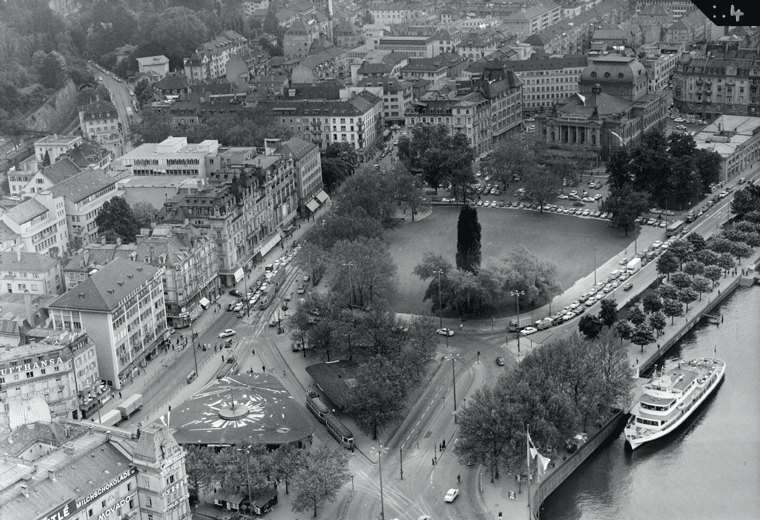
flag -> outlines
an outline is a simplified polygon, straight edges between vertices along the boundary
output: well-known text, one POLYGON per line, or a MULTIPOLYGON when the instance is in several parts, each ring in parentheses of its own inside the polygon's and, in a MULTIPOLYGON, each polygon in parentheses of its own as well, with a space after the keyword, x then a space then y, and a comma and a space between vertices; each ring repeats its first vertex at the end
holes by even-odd
POLYGON ((539 481, 542 478, 551 461, 552 460, 541 455, 537 450, 533 444, 529 434, 528 435, 528 439, 530 455, 530 459, 537 458, 537 467, 539 481))

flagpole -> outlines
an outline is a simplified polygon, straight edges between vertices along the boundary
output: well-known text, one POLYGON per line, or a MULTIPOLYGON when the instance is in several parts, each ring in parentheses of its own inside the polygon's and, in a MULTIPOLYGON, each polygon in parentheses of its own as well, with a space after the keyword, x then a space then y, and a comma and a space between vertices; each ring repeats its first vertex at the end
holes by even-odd
POLYGON ((527 484, 528 506, 529 520, 533 520, 532 510, 531 503, 530 478, 531 474, 530 467, 530 445, 531 443, 529 433, 529 427, 530 426, 526 425, 526 446, 527 472, 527 484))

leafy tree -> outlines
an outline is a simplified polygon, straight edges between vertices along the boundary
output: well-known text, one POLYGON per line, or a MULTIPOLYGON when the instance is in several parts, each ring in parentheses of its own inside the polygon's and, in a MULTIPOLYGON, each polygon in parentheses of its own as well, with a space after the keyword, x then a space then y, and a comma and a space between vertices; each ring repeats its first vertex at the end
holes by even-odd
POLYGON ((375 20, 372 14, 369 10, 367 10, 362 13, 361 18, 361 24, 364 25, 369 25, 374 24, 375 20))
POLYGON ((474 151, 470 145, 468 139, 464 134, 458 133, 452 136, 448 125, 418 125, 412 128, 412 136, 408 156, 410 170, 421 169, 423 178, 428 185, 436 190, 444 181, 453 177, 455 171, 470 168, 474 158, 474 151))
POLYGON ((370 168, 365 167, 347 179, 335 195, 334 200, 334 211, 337 216, 354 212, 357 207, 363 208, 367 215, 386 225, 391 225, 395 213, 394 200, 394 192, 392 186, 392 180, 387 176, 374 171, 370 168))
POLYGON ((652 313, 649 317, 649 325, 653 330, 657 331, 657 335, 661 335, 663 330, 668 323, 665 318, 665 314, 659 311, 652 313))
POLYGON ((703 249, 694 254, 695 261, 702 263, 705 267, 717 265, 719 258, 718 254, 708 249, 703 249))
POLYGON ((135 97, 138 102, 139 106, 142 107, 152 101, 153 97, 153 86, 147 76, 143 76, 137 83, 134 88, 134 93, 135 97))
POLYGON ((633 329, 633 328, 630 322, 626 320, 621 320, 617 322, 616 321, 614 329, 616 334, 620 337, 621 341, 626 340, 630 339, 633 329))
POLYGON ((668 250, 661 254, 657 261, 657 270, 659 274, 667 274, 669 280, 671 273, 676 272, 679 268, 679 259, 668 250))
POLYGON ((712 290, 714 290, 715 282, 721 278, 723 272, 721 268, 717 265, 709 265, 705 267, 704 276, 712 282, 712 290))
POLYGON ((638 305, 633 305, 629 311, 628 320, 637 327, 646 321, 646 316, 638 305))
POLYGON ((306 452, 305 463, 296 474, 293 481, 294 494, 292 507, 294 511, 301 512, 311 509, 316 519, 319 506, 326 501, 334 501, 341 487, 347 483, 350 478, 348 466, 349 455, 336 447, 317 446, 306 452))
POLYGON ((627 184, 622 187, 613 189, 602 205, 602 210, 613 214, 611 222, 615 228, 624 230, 626 237, 629 231, 634 230, 636 225, 635 220, 644 212, 648 210, 651 202, 649 195, 647 193, 633 190, 631 184, 627 184))
POLYGON ((659 294, 656 292, 647 292, 642 299, 642 303, 643 309, 646 313, 651 314, 659 311, 662 307, 662 301, 659 294))
POLYGON ((709 186, 713 183, 718 182, 721 170, 722 158, 719 153, 713 150, 699 148, 694 151, 694 166, 700 179, 703 193, 709 192, 709 186))
POLYGON ((731 253, 734 256, 738 258, 747 258, 752 255, 754 249, 744 242, 734 242, 732 246, 731 253))
POLYGON ((676 200, 680 204, 680 208, 683 209, 686 203, 693 198, 697 197, 702 191, 701 180, 694 168, 692 156, 684 156, 671 159, 671 165, 672 171, 668 179, 670 186, 669 196, 676 200))
POLYGON ((272 464, 276 478, 280 479, 284 479, 286 488, 286 494, 289 494, 289 482, 304 464, 306 457, 306 452, 288 443, 280 445, 272 454, 272 464))
POLYGON ((607 164, 608 183, 610 187, 610 192, 632 185, 633 181, 633 173, 631 170, 631 159, 629 147, 617 149, 613 152, 607 164))
POLYGON ((170 61, 170 69, 174 70, 183 68, 183 58, 192 55, 202 44, 210 39, 216 32, 209 31, 206 22, 211 21, 210 13, 205 14, 197 13, 185 6, 175 6, 146 16, 140 24, 140 41, 147 42, 154 42, 163 49, 162 54, 168 57, 170 61))
POLYGON ((585 314, 579 321, 579 331, 588 339, 596 339, 602 331, 604 324, 598 316, 591 314, 585 314))
POLYGON ((554 200, 561 191, 562 183, 562 178, 548 168, 535 165, 526 168, 525 175, 526 191, 531 200, 539 204, 541 213, 543 211, 543 206, 554 200))
POLYGON ((730 253, 732 248, 732 244, 730 240, 720 236, 712 235, 707 241, 707 248, 712 251, 719 254, 730 253))
POLYGON ((457 244, 456 263, 458 269, 468 271, 474 273, 479 269, 481 261, 481 226, 478 221, 477 209, 468 205, 463 205, 460 211, 457 228, 457 244))
POLYGON ((361 306, 365 306, 387 298, 396 288, 398 284, 397 268, 390 254, 387 243, 377 238, 365 239, 367 240, 342 241, 335 244, 331 253, 331 262, 328 269, 332 290, 347 295, 346 299, 361 306), (346 276, 350 267, 350 276, 346 276))
POLYGON ((406 168, 403 162, 399 162, 394 168, 394 181, 397 200, 404 208, 410 212, 413 223, 417 214, 429 208, 429 204, 424 196, 422 189, 421 179, 417 176, 412 175, 406 168))
MULTIPOLYGON (((352 241, 366 239, 381 239, 383 235, 383 228, 378 220, 368 215, 362 207, 356 207, 353 211, 340 214, 333 212, 327 213, 320 226, 313 226, 304 237, 304 243, 313 246, 323 251, 331 251, 336 243, 343 241, 352 241)), ((307 255, 300 255, 308 261, 307 255)))
POLYGON ((698 233, 690 233, 686 236, 686 240, 692 245, 693 250, 695 254, 705 249, 706 245, 706 242, 703 236, 698 233))
POLYGON ((333 193, 337 188, 351 173, 351 168, 341 160, 336 158, 322 158, 321 166, 323 183, 326 191, 329 193, 333 193))
POLYGON ((703 292, 707 292, 711 290, 711 281, 704 276, 700 275, 694 275, 692 281, 692 285, 695 290, 699 293, 699 299, 701 300, 703 292))
POLYGON ((45 167, 49 166, 51 163, 51 159, 48 151, 46 151, 44 156, 43 159, 42 166, 45 167))
POLYGON ((351 389, 347 411, 354 417, 362 431, 371 435, 373 439, 377 439, 378 429, 401 417, 406 395, 406 378, 402 367, 383 356, 377 356, 360 366, 355 377, 355 384, 351 389))
POLYGON ((705 265, 700 262, 696 261, 691 261, 685 263, 682 267, 683 272, 691 276, 700 275, 704 272, 705 265))
POLYGON ((139 232, 139 225, 129 205, 123 197, 116 197, 104 203, 95 219, 100 234, 112 234, 120 238, 126 243, 134 243, 136 234, 139 232))
POLYGON ((684 311, 682 303, 679 301, 674 299, 666 298, 663 302, 663 312, 666 316, 671 317, 671 325, 675 317, 683 316, 684 311))
POLYGON ((677 289, 681 290, 691 286, 692 282, 692 277, 686 273, 680 271, 673 274, 670 281, 677 289))
POLYGON ((39 77, 40 82, 45 88, 52 89, 58 89, 62 87, 68 78, 66 60, 59 52, 55 51, 47 53, 40 50, 33 55, 32 61, 39 77))
POLYGON ((607 299, 602 299, 601 302, 601 307, 599 315, 605 326, 612 327, 617 319, 617 304, 613 300, 607 299))
POLYGON ((150 203, 141 201, 136 203, 132 209, 135 218, 140 229, 146 228, 150 230, 152 222, 156 222, 159 211, 150 203))
POLYGON ((688 307, 689 303, 697 300, 699 296, 697 292, 689 286, 684 288, 679 291, 679 300, 686 304, 686 310, 688 313, 688 307))
POLYGON ((210 488, 214 481, 215 474, 213 469, 214 451, 204 446, 191 445, 187 447, 187 452, 185 460, 186 471, 189 485, 197 496, 205 490, 210 488))
POLYGON ((503 269, 502 274, 506 277, 504 288, 510 290, 521 290, 525 293, 524 300, 532 306, 542 305, 550 301, 555 296, 561 293, 562 288, 558 281, 557 268, 553 263, 541 259, 534 253, 521 245, 512 250, 503 260, 503 262, 496 265, 499 270, 503 269))
POLYGON ((484 171, 502 184, 504 190, 514 175, 522 177, 526 175, 527 169, 536 167, 536 151, 540 145, 534 137, 527 133, 517 133, 495 146, 489 157, 482 165, 484 171))
POLYGON ((634 328, 631 335, 631 342, 637 345, 641 346, 641 351, 643 354, 643 349, 645 345, 649 344, 655 341, 654 334, 652 328, 648 325, 642 323, 634 328))
POLYGON ((738 218, 740 219, 750 212, 760 210, 760 186, 752 184, 749 184, 735 193, 730 205, 732 212, 736 213, 738 218))
POLYGON ((671 246, 668 248, 667 252, 679 259, 680 263, 679 269, 683 269, 683 264, 692 258, 694 254, 694 250, 691 242, 683 239, 679 239, 672 242, 671 246))
POLYGON ((730 270, 732 270, 735 266, 735 261, 733 255, 727 252, 721 254, 718 261, 718 266, 724 270, 724 276, 730 270))

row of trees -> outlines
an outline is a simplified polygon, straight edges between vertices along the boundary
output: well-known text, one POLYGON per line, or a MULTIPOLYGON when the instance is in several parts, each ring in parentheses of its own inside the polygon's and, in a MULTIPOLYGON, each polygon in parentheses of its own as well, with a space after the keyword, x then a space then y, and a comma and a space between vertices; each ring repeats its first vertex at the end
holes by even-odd
POLYGON ((522 472, 525 467, 526 424, 530 427, 531 438, 538 450, 554 458, 566 437, 578 431, 583 431, 589 423, 599 423, 608 417, 613 408, 626 406, 630 399, 633 382, 632 374, 625 349, 615 336, 614 329, 607 328, 605 332, 591 341, 576 334, 540 347, 529 353, 519 365, 500 376, 495 385, 477 390, 459 414, 459 438, 454 449, 461 461, 483 464, 489 469, 492 480, 499 477, 500 471, 522 472))
POLYGON ((398 207, 405 204, 414 190, 399 190, 412 176, 401 166, 388 174, 365 168, 345 179, 335 194, 333 209, 305 235, 299 259, 304 270, 318 277, 324 276, 330 290, 327 295, 309 294, 293 316, 292 341, 308 347, 313 356, 326 360, 346 358, 357 363, 356 381, 348 398, 347 412, 353 415, 362 430, 376 437, 380 428, 401 417, 408 391, 422 378, 426 364, 431 361, 437 344, 434 322, 429 318, 415 319, 408 324, 397 322, 394 311, 388 307, 388 298, 396 289, 398 282, 397 269, 384 236, 385 228, 392 225, 398 207))
POLYGON ((320 446, 305 450, 286 444, 273 451, 268 451, 262 443, 246 446, 234 446, 218 449, 202 446, 190 446, 187 451, 186 464, 188 482, 195 495, 219 489, 227 492, 248 494, 250 489, 249 503, 258 495, 269 490, 276 490, 280 482, 284 480, 286 495, 293 488, 293 510, 299 512, 312 511, 316 518, 320 504, 335 499, 339 490, 350 478, 348 467, 349 454, 339 448, 320 446))

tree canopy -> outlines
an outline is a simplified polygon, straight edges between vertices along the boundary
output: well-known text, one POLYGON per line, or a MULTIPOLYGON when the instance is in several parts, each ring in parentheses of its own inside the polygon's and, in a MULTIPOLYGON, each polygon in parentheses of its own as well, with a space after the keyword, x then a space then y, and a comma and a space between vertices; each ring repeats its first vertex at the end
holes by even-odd
POLYGON ((95 222, 98 227, 98 232, 103 235, 121 238, 126 243, 133 243, 140 228, 137 220, 131 208, 123 197, 115 197, 110 200, 105 202, 96 217, 95 222))
POLYGON ((476 273, 480 266, 481 262, 481 226, 478 221, 478 214, 476 208, 468 205, 463 205, 460 211, 457 228, 457 247, 456 260, 457 268, 461 270, 476 273))

